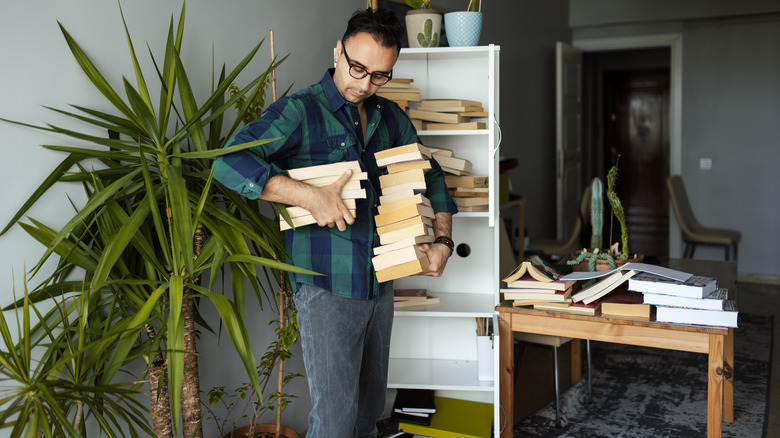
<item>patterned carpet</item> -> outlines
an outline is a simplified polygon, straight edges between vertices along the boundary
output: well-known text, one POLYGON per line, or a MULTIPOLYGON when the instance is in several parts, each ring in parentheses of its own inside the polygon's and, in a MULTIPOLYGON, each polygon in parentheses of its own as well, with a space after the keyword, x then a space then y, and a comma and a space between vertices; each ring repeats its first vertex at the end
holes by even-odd
MULTIPOLYGON (((685 438, 706 436, 707 388, 707 355, 594 342, 592 346, 593 376, 593 400, 587 402, 587 388, 584 381, 573 387, 562 396, 563 424, 561 428, 555 428, 554 404, 550 404, 514 427, 514 438, 561 437, 676 437, 685 438)), ((773 327, 773 317, 740 314, 735 337, 735 423, 723 423, 723 437, 765 437, 768 414, 768 396, 773 327)))

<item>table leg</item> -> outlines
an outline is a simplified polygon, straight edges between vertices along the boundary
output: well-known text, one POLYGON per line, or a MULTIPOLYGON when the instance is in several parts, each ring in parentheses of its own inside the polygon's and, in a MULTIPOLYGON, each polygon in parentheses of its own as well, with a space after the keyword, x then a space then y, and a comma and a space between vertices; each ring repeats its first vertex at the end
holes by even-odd
POLYGON ((709 339, 708 382, 708 402, 707 425, 707 438, 720 438, 722 433, 724 384, 724 348, 725 346, 724 335, 710 334, 709 339))
POLYGON ((572 339, 570 347, 571 347, 571 384, 572 386, 580 382, 582 375, 582 366, 581 362, 582 356, 582 344, 580 339, 572 339))
POLYGON ((725 422, 733 423, 734 419, 734 375, 735 371, 734 356, 734 329, 729 327, 728 333, 725 337, 724 354, 724 399, 723 414, 725 422))
POLYGON ((512 335, 510 316, 500 312, 499 317, 499 396, 501 417, 500 422, 500 438, 511 438, 514 421, 513 417, 514 409, 514 381, 513 383, 514 369, 513 334, 512 335))

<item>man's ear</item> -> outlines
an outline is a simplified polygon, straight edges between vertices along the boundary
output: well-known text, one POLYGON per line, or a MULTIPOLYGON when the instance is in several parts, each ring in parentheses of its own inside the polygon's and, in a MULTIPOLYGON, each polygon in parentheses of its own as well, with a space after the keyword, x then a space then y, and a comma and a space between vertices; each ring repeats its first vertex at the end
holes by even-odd
POLYGON ((334 53, 334 63, 338 61, 338 60, 341 56, 343 48, 342 42, 343 41, 339 40, 337 42, 336 49, 334 53))

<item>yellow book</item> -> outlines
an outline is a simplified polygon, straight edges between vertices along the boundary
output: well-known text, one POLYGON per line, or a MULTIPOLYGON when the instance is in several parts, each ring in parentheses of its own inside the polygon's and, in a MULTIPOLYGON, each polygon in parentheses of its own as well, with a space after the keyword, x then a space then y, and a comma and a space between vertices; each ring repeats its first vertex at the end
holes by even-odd
POLYGON ((340 176, 346 171, 350 169, 353 171, 353 175, 362 172, 358 161, 350 161, 348 162, 341 162, 319 165, 310 166, 301 168, 289 169, 286 172, 289 177, 296 180, 303 180, 316 178, 324 176, 340 176))
POLYGON ((461 116, 456 113, 439 112, 435 111, 414 109, 409 109, 407 112, 410 118, 421 119, 419 120, 443 123, 461 123, 468 122, 469 118, 461 116))
POLYGON ((383 214, 379 214, 375 216, 375 222, 377 227, 381 227, 406 219, 419 215, 430 218, 434 217, 435 215, 432 207, 420 204, 410 204, 405 206, 383 214))
POLYGON ((414 261, 423 257, 428 257, 419 248, 417 245, 405 247, 383 254, 372 257, 372 263, 376 271, 383 270, 393 266, 414 261))
POLYGON ((412 161, 395 164, 391 164, 387 166, 388 173, 397 173, 408 170, 417 169, 422 169, 425 171, 430 169, 431 165, 429 160, 422 160, 418 161, 412 161))
POLYGON ((430 150, 425 146, 419 143, 412 143, 406 145, 394 147, 377 152, 374 154, 377 161, 377 165, 380 167, 400 162, 428 159, 432 156, 430 150))
POLYGON ((464 122, 462 123, 427 123, 425 127, 427 131, 428 130, 469 130, 486 129, 487 125, 483 122, 464 122))
POLYGON ((429 263, 427 256, 423 254, 421 258, 411 261, 393 266, 377 271, 376 272, 377 279, 380 283, 412 275, 419 274, 427 268, 429 263))
POLYGON ((409 226, 383 234, 379 236, 381 245, 388 245, 410 237, 425 236, 431 236, 431 227, 425 224, 414 224, 409 226))
MULTIPOLYGON (((318 221, 310 214, 308 215, 292 218, 292 223, 295 228, 307 225, 314 224, 318 221)), ((287 230, 292 228, 284 219, 280 219, 280 230, 282 231, 287 230)), ((356 210, 349 210, 353 217, 356 217, 356 210)))
POLYGON ((427 206, 431 205, 430 199, 419 193, 409 197, 403 198, 389 203, 385 203, 378 206, 378 210, 379 214, 385 214, 390 212, 412 204, 422 204, 427 206))
MULTIPOLYGON (((341 173, 338 174, 306 179, 301 181, 307 184, 320 187, 332 184, 341 177, 341 173)), ((350 183, 357 182, 358 184, 356 188, 360 188, 359 181, 368 179, 367 172, 357 172, 352 175, 348 181, 348 185, 350 183)))
POLYGON ((426 99, 421 102, 420 106, 423 106, 429 108, 440 107, 463 106, 478 106, 482 107, 482 103, 477 101, 472 100, 458 99, 426 99))
POLYGON ((429 244, 434 241, 435 237, 431 235, 422 235, 409 237, 404 238, 392 243, 378 246, 373 249, 374 255, 384 254, 391 251, 405 247, 414 245, 425 244, 429 244))
POLYGON ((462 158, 454 157, 449 157, 437 155, 434 155, 434 159, 439 163, 442 168, 447 168, 462 171, 468 172, 470 173, 472 169, 472 163, 468 160, 462 158))
POLYGON ((406 219, 383 226, 377 228, 377 234, 381 236, 413 225, 420 224, 424 224, 432 228, 432 220, 423 216, 418 215, 406 219))
POLYGON ((415 182, 425 182, 425 174, 423 169, 413 169, 405 171, 391 174, 382 175, 379 177, 380 187, 382 188, 415 182))
POLYGON ((459 188, 489 188, 489 177, 485 176, 459 176, 445 175, 445 182, 448 188, 460 187, 459 188))

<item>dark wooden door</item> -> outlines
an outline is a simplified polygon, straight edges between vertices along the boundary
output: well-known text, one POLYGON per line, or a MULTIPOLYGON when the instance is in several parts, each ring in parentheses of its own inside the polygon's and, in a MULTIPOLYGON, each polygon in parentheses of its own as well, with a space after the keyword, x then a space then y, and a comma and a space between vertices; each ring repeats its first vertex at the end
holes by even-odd
MULTIPOLYGON (((628 234, 629 252, 659 257, 668 257, 669 224, 668 219, 669 204, 666 179, 669 175, 669 69, 654 70, 610 72, 604 75, 605 140, 604 167, 607 171, 614 165, 619 156, 617 190, 625 211, 628 234)), ((605 205, 605 225, 612 223, 611 243, 620 240, 620 227, 616 220, 610 221, 607 216, 608 205, 605 205)), ((605 231, 605 240, 610 234, 605 231)))

